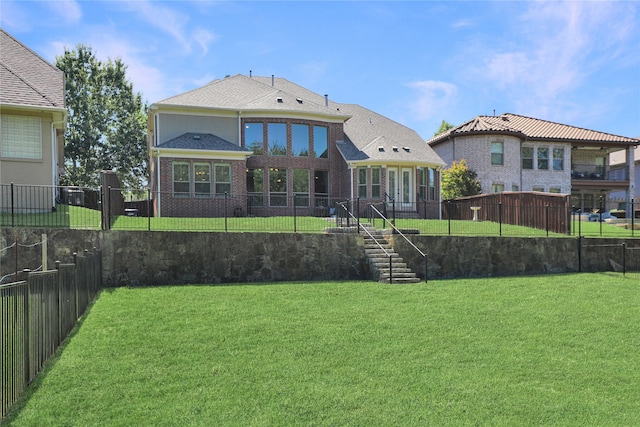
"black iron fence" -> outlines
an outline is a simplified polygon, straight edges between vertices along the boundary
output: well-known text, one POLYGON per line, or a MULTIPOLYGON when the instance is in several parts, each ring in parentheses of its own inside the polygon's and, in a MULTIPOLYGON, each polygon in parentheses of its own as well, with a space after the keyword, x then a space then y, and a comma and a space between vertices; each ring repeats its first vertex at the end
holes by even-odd
MULTIPOLYGON (((552 236, 635 237, 640 229, 640 219, 623 212, 616 217, 603 210, 584 212, 569 203, 576 201, 564 195, 536 193, 504 193, 469 197, 442 202, 420 200, 413 203, 404 203, 388 198, 379 201, 337 198, 304 194, 270 196, 262 193, 235 195, 226 194, 197 197, 186 197, 170 192, 152 192, 148 189, 132 190, 108 186, 103 189, 33 186, 2 184, 0 188, 0 226, 119 230, 243 232, 324 232, 326 228, 348 225, 350 218, 336 209, 339 203, 345 204, 356 218, 373 221, 369 206, 373 205, 399 228, 414 230, 422 234, 447 235, 552 236)), ((632 200, 629 212, 635 212, 636 208, 632 200)))
POLYGON ((19 281, 0 286, 0 356, 1 360, 0 387, 2 418, 6 415, 10 408, 18 399, 73 328, 101 287, 102 270, 100 253, 87 251, 82 255, 74 255, 74 262, 69 264, 56 263, 56 270, 36 272, 23 271, 19 281))

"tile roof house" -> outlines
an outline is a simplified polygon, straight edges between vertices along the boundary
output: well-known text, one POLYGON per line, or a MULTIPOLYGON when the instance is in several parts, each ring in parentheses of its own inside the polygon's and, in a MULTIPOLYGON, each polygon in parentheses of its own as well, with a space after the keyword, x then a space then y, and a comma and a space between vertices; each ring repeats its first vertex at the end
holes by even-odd
MULTIPOLYGON (((64 73, 24 45, 4 30, 0 28, 0 104, 1 126, 0 151, 0 180, 2 184, 46 185, 53 186, 58 184, 58 176, 63 165, 64 132, 66 119, 64 73)), ((46 200, 29 200, 30 207, 37 210, 50 209, 56 204, 54 191, 46 200)), ((7 196, 4 190, 0 197, 7 196)))
MULTIPOLYGON (((613 153, 610 156, 610 169, 612 174, 623 176, 627 170, 632 170, 632 176, 636 179, 631 182, 634 189, 640 188, 640 147, 636 147, 631 154, 626 150, 613 153)), ((610 209, 621 209, 626 210, 628 207, 627 195, 625 191, 616 191, 609 194, 610 209)), ((633 199, 636 218, 640 218, 640 192, 636 191, 633 199)))
POLYGON ((621 172, 612 172, 609 160, 610 154, 620 151, 632 152, 634 147, 640 144, 640 140, 509 113, 498 116, 479 116, 430 139, 426 142, 438 153, 447 164, 465 159, 469 168, 476 171, 484 193, 510 191, 533 191, 570 194, 574 206, 587 210, 598 208, 602 197, 606 201, 606 195, 613 191, 624 191, 628 200, 634 197, 634 168, 626 168, 621 172))
POLYGON ((394 199, 407 211, 434 217, 438 216, 439 182, 438 170, 445 164, 416 132, 396 122, 358 105, 339 103, 282 78, 236 75, 213 81, 194 90, 154 103, 149 110, 150 181, 153 193, 159 192, 154 201, 157 216, 215 216, 224 194, 233 198, 234 213, 257 215, 291 215, 293 205, 311 213, 326 214, 334 201, 359 198, 362 203, 394 199))

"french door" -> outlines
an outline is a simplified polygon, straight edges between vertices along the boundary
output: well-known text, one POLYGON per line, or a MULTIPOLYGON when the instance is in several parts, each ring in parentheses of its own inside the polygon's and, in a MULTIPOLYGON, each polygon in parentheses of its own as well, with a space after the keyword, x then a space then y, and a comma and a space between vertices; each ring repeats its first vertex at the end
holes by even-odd
MULTIPOLYGON (((396 208, 409 209, 411 208, 414 201, 414 193, 413 188, 414 184, 413 173, 413 169, 409 168, 389 167, 387 170, 387 191, 390 197, 394 199, 396 203, 396 208)), ((390 201, 388 201, 389 205, 390 207, 390 201)))

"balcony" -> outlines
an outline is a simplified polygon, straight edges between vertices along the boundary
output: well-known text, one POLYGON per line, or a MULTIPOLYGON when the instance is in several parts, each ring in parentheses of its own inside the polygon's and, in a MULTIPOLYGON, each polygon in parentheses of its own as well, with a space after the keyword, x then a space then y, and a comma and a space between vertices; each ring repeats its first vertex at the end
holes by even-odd
POLYGON ((574 180, 585 180, 608 181, 628 181, 629 177, 628 168, 625 166, 613 168, 608 168, 602 165, 586 164, 572 164, 571 179, 574 180))

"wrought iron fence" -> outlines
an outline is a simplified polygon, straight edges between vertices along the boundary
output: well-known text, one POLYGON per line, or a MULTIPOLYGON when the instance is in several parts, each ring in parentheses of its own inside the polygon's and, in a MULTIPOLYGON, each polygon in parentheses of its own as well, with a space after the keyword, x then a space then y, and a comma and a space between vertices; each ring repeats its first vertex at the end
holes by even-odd
POLYGON ((621 214, 616 218, 605 212, 582 212, 570 203, 568 196, 534 193, 503 193, 470 197, 441 202, 421 200, 413 203, 402 203, 387 197, 383 200, 346 199, 304 194, 270 196, 262 193, 209 195, 200 197, 187 197, 171 192, 152 192, 147 189, 136 190, 108 187, 104 190, 91 188, 32 186, 5 184, 0 186, 0 226, 153 231, 270 232, 323 232, 328 228, 349 225, 350 218, 336 209, 339 203, 347 203, 349 211, 357 218, 375 222, 368 208, 373 205, 400 228, 414 230, 422 234, 444 235, 550 236, 635 237, 640 229, 640 219, 631 214, 636 208, 631 200, 629 215, 621 214))
POLYGON ((73 328, 78 318, 82 315, 101 287, 101 253, 86 251, 84 255, 74 255, 74 262, 70 264, 56 263, 56 270, 37 272, 23 271, 19 281, 0 286, 0 356, 1 360, 0 387, 2 418, 6 415, 10 408, 18 399, 73 328))

